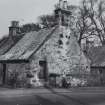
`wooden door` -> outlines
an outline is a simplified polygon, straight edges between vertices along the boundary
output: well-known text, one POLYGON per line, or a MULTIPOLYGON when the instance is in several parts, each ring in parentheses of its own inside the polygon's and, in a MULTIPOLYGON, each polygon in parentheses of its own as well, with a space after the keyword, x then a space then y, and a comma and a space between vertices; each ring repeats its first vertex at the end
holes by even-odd
POLYGON ((39 77, 40 79, 44 79, 46 82, 48 80, 48 76, 47 63, 46 61, 39 61, 40 69, 39 77))

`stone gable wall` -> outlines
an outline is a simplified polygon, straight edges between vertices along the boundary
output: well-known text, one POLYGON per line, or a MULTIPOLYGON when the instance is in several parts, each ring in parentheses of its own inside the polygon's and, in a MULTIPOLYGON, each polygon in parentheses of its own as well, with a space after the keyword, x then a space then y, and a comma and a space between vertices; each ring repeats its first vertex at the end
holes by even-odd
POLYGON ((60 74, 60 75, 65 74, 84 74, 89 73, 90 69, 89 68, 89 64, 88 60, 83 53, 80 48, 75 37, 71 35, 70 31, 68 31, 70 30, 64 27, 60 27, 60 28, 55 31, 55 32, 51 37, 43 46, 38 52, 37 50, 37 53, 32 56, 31 61, 34 69, 37 73, 37 75, 40 71, 39 61, 42 60, 42 61, 46 60, 47 62, 47 68, 49 73, 60 74))

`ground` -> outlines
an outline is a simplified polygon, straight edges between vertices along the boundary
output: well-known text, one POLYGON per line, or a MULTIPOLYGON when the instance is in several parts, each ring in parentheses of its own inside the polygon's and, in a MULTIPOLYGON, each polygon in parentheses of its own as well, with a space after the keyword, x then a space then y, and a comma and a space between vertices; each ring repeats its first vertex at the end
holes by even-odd
POLYGON ((10 89, 0 88, 0 105, 105 105, 105 87, 82 87, 78 88, 62 89, 50 89, 52 88, 48 89, 42 88, 38 89, 40 88, 34 89, 10 89))

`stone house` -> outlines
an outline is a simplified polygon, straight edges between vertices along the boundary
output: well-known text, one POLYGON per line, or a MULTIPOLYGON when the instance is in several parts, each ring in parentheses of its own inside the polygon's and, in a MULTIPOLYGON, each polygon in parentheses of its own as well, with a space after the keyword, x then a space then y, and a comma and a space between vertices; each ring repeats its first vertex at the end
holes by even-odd
MULTIPOLYGON (((12 45, 6 49, 7 50, 3 52, 0 57, 1 68, 3 72, 3 84, 6 84, 11 76, 10 74, 15 71, 18 72, 18 81, 19 79, 23 79, 25 83, 29 83, 34 86, 42 86, 46 84, 50 83, 49 77, 52 75, 56 75, 63 76, 61 75, 82 74, 80 75, 85 74, 90 72, 90 68, 88 59, 87 58, 82 51, 77 41, 76 37, 72 35, 69 26, 70 21, 69 21, 71 13, 68 9, 67 6, 67 2, 60 1, 55 10, 55 16, 57 24, 56 26, 49 28, 45 28, 38 31, 39 32, 33 31, 25 34, 20 36, 22 37, 12 43, 14 44, 12 45)), ((15 39, 18 35, 17 34, 18 27, 16 22, 14 22, 12 26, 12 28, 10 28, 10 35, 15 36, 15 39)))

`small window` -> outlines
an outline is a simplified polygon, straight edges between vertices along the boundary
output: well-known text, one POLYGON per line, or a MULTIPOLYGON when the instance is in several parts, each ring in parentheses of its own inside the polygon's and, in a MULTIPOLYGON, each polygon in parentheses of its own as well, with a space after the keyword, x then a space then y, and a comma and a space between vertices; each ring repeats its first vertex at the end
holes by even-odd
POLYGON ((70 39, 70 35, 68 38, 70 39))
POLYGON ((60 34, 60 38, 63 38, 63 34, 60 34))
POLYGON ((58 40, 58 44, 61 45, 63 44, 62 40, 58 40))
POLYGON ((99 73, 102 74, 102 70, 99 70, 99 73))
POLYGON ((59 51, 57 51, 57 53, 62 53, 59 51))
POLYGON ((67 34, 66 37, 67 38, 68 38, 67 34))

